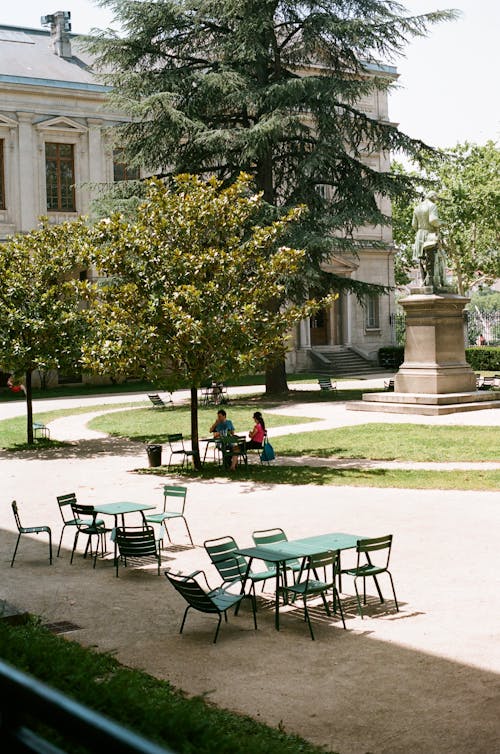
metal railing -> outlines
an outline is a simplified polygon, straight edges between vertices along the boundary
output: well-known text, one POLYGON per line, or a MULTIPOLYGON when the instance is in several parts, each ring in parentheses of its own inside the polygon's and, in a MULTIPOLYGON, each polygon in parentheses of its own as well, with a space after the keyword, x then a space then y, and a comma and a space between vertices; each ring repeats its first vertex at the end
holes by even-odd
POLYGON ((75 750, 75 745, 82 752, 86 749, 90 752, 108 750, 114 754, 175 754, 171 751, 153 743, 35 679, 0 660, 0 745, 3 751, 12 754, 69 754, 75 750), (58 740, 65 740, 64 748, 55 745, 37 731, 48 727, 57 733, 58 740))
MULTIPOLYGON (((495 346, 500 344, 500 311, 484 312, 480 312, 472 310, 465 310, 464 315, 464 335, 466 347, 476 345, 479 334, 484 336, 485 341, 485 345, 493 345, 495 346)), ((405 339, 405 316, 404 312, 395 312, 391 317, 390 322, 393 342, 397 345, 404 345, 405 339)))

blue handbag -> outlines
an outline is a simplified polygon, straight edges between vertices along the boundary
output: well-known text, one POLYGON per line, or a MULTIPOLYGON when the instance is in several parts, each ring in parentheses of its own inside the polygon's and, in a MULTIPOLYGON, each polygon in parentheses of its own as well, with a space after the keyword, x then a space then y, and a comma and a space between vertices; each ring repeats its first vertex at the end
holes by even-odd
POLYGON ((262 462, 266 462, 271 461, 275 459, 275 453, 273 448, 269 441, 265 438, 262 453, 260 454, 260 458, 262 462))

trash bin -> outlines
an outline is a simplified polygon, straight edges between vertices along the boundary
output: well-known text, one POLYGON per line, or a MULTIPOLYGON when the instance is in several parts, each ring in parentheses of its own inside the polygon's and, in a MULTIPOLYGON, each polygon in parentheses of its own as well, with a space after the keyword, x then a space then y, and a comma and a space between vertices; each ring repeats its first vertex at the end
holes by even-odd
POLYGON ((150 467, 156 467, 161 466, 162 462, 161 456, 162 456, 162 445, 148 445, 146 449, 147 451, 148 459, 150 467))

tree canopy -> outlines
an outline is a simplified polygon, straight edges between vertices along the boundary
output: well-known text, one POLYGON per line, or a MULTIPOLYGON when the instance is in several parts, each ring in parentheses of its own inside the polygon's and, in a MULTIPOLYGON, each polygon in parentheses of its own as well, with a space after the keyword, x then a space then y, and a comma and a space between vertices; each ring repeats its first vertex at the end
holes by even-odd
POLYGON ((66 369, 80 369, 81 344, 86 325, 81 311, 78 275, 81 252, 88 240, 88 227, 83 219, 70 223, 51 225, 45 220, 40 228, 25 235, 19 234, 0 246, 0 361, 4 369, 10 371, 25 384, 27 401, 27 441, 33 443, 31 374, 33 370, 66 369))
MULTIPOLYGON (((442 240, 448 263, 456 278, 459 293, 465 294, 474 286, 489 284, 500 276, 500 151, 493 141, 489 141, 483 146, 466 143, 456 145, 444 160, 440 157, 429 155, 422 159, 421 170, 406 171, 422 186, 434 185, 439 196, 439 212, 442 223, 442 240)), ((396 199, 393 206, 393 220, 394 238, 401 250, 400 257, 402 271, 409 268, 414 232, 411 227, 412 207, 403 199, 396 199)))
POLYGON ((184 175, 175 177, 170 188, 156 178, 147 183, 147 196, 133 221, 118 213, 94 226, 89 261, 107 278, 88 289, 91 295, 87 312, 92 332, 83 349, 83 365, 91 371, 112 374, 143 373, 151 380, 162 380, 169 388, 187 381, 191 388, 192 441, 198 463, 197 389, 209 379, 224 380, 283 357, 286 336, 292 326, 318 304, 311 300, 298 307, 289 301, 286 292, 286 278, 298 273, 305 260, 305 252, 279 245, 290 224, 298 221, 305 209, 297 208, 266 227, 255 223, 262 213, 263 197, 252 189, 249 176, 242 175, 228 188, 215 178, 205 181, 196 176, 184 175))
POLYGON ((410 178, 370 165, 370 155, 400 151, 417 158, 426 145, 401 133, 393 123, 364 113, 361 100, 388 88, 394 79, 387 68, 412 37, 425 35, 432 24, 457 17, 455 11, 440 11, 418 16, 406 16, 404 6, 390 0, 325 0, 321 3, 298 0, 159 0, 150 3, 133 0, 100 0, 100 4, 112 8, 122 32, 95 31, 87 43, 107 83, 111 84, 113 102, 132 117, 120 128, 117 138, 132 162, 152 172, 211 174, 230 184, 242 169, 252 175, 267 204, 268 217, 274 218, 301 203, 310 209, 290 231, 289 245, 305 249, 307 264, 301 273, 287 279, 288 295, 300 302, 310 290, 350 290, 358 294, 369 292, 365 283, 324 272, 321 265, 336 250, 356 251, 355 228, 389 222, 381 200, 409 190, 410 178))

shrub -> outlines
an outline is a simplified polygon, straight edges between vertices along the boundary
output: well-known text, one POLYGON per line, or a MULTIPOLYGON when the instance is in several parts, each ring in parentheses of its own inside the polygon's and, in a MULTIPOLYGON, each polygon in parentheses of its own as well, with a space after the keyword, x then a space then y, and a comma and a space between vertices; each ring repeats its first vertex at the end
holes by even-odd
POLYGON ((385 368, 393 370, 398 369, 404 360, 404 346, 393 346, 389 347, 384 347, 379 349, 378 356, 379 365, 385 368))
POLYGON ((479 346, 477 347, 470 347, 466 349, 466 360, 473 370, 478 371, 487 371, 500 372, 500 347, 479 346))

